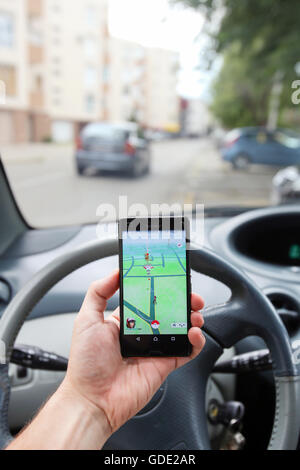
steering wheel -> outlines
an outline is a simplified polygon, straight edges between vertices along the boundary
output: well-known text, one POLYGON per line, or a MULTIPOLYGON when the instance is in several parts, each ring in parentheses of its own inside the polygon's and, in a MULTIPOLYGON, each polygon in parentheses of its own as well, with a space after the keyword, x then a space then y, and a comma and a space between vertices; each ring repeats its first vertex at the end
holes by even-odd
MULTIPOLYGON (((274 369, 276 388, 276 405, 274 423, 269 448, 279 450, 296 449, 298 440, 300 425, 300 369, 293 361, 293 353, 287 332, 272 305, 257 287, 240 271, 209 250, 193 247, 191 254, 191 268, 225 284, 230 288, 232 295, 227 303, 210 307, 204 310, 206 343, 205 349, 197 358, 182 368, 172 373, 167 380, 160 398, 150 410, 143 412, 132 419, 111 437, 104 448, 109 449, 191 450, 202 449, 210 449, 205 404, 206 384, 216 361, 221 355, 224 348, 230 348, 238 341, 250 335, 257 335, 264 339, 271 353, 274 369)), ((0 366, 0 447, 5 447, 11 438, 8 427, 8 408, 10 393, 8 366, 14 342, 21 327, 35 305, 56 283, 75 270, 89 263, 118 253, 118 240, 112 240, 91 242, 57 258, 33 277, 30 282, 21 289, 6 309, 0 322, 0 337, 6 346, 6 364, 0 366)))

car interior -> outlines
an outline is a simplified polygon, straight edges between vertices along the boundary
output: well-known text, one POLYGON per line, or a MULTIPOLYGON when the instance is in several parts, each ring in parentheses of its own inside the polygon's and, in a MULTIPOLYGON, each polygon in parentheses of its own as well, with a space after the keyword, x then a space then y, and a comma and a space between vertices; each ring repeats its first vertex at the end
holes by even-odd
MULTIPOLYGON (((298 232, 299 209, 285 207, 253 210, 228 210, 221 215, 219 210, 207 211, 205 228, 205 248, 192 254, 192 289, 201 292, 206 301, 204 313, 208 341, 203 354, 190 365, 171 375, 146 408, 114 435, 106 445, 106 449, 155 448, 172 449, 179 445, 183 448, 218 448, 226 425, 212 421, 210 411, 216 402, 219 406, 233 401, 242 403, 245 409, 243 432, 246 437, 246 449, 283 448, 296 448, 298 444, 299 418, 299 368, 300 318, 298 284, 299 268, 286 255, 286 247, 290 246, 298 232), (218 364, 226 363, 235 356, 267 350, 272 350, 272 367, 260 369, 259 360, 250 370, 218 369, 218 364), (155 424, 157 413, 166 415, 154 439, 141 430, 155 424), (223 332, 225 322, 230 324, 228 334, 223 332), (279 392, 282 383, 288 388, 279 392), (174 415, 176 424, 170 425, 174 415)), ((11 344, 33 346, 68 358, 73 322, 89 284, 117 266, 117 246, 113 238, 96 240, 94 225, 43 230, 33 229, 26 224, 15 203, 4 169, 1 164, 1 315, 1 338, 10 338, 11 344)), ((2 420, 8 419, 10 432, 15 434, 28 422, 63 379, 64 372, 31 369, 15 364, 9 364, 9 382, 11 386, 8 417, 5 413, 5 401, 1 401, 2 420)), ((119 304, 117 295, 109 301, 108 310, 112 311, 119 304)), ((5 389, 1 379, 1 395, 5 389)))
MULTIPOLYGON (((241 9, 233 7, 234 1, 224 0, 222 14, 212 5, 219 2, 180 0, 158 4, 143 0, 143 8, 135 1, 111 1, 111 23, 123 31, 125 17, 129 33, 122 47, 114 36, 102 55, 112 54, 100 75, 111 77, 103 83, 103 93, 122 77, 127 84, 119 87, 124 99, 122 113, 117 110, 116 90, 112 98, 98 97, 94 104, 90 90, 86 96, 86 112, 67 111, 80 92, 66 79, 62 109, 49 111, 52 127, 38 137, 6 141, 4 118, 0 116, 0 320, 0 449, 26 426, 65 378, 74 322, 90 284, 118 268, 118 216, 107 216, 107 211, 123 197, 127 197, 129 207, 134 201, 137 217, 153 203, 168 204, 169 211, 161 215, 177 215, 172 205, 180 201, 178 214, 187 216, 195 229, 191 249, 192 290, 203 297, 206 345, 198 357, 170 375, 147 405, 106 442, 104 450, 287 450, 300 450, 300 210, 299 199, 271 205, 272 183, 279 168, 269 165, 234 168, 222 159, 221 150, 226 144, 225 134, 241 128, 258 128, 299 130, 299 106, 292 105, 290 98, 291 79, 297 77, 292 42, 286 30, 298 32, 297 16, 300 11, 295 1, 294 16, 277 0, 273 11, 269 1, 243 2, 241 9), (143 131, 142 147, 148 149, 141 171, 134 172, 135 142, 122 142, 115 164, 111 150, 113 143, 93 147, 93 155, 85 157, 78 142, 85 126, 98 127, 100 122, 111 122, 137 126, 143 131), (209 49, 206 29, 199 31, 205 17, 214 23, 212 30, 219 45, 214 52, 222 56, 202 76, 189 55, 194 46, 197 61, 203 49, 209 49), (140 108, 136 103, 129 107, 129 90, 137 84, 137 76, 127 78, 134 60, 139 68, 144 59, 150 78, 143 75, 143 86, 152 87, 140 108), (137 34, 144 35, 147 28, 147 14, 149 25, 157 27, 153 44, 139 40, 132 54, 136 18, 144 18, 144 28, 137 28, 137 34), (194 110, 192 90, 199 90, 200 83, 210 103, 194 110), (176 61, 162 41, 170 21, 171 40, 178 41, 176 61), (257 10, 267 25, 273 14, 274 34, 257 23, 257 10), (278 59, 285 60, 286 76, 276 74, 278 59), (181 24, 190 42, 178 37, 178 28, 181 24), (79 172, 78 156, 92 160, 90 165, 84 160, 79 172), (260 107, 265 94, 272 106, 260 107), (123 47, 126 53, 121 61, 114 63, 123 47), (279 45, 273 36, 288 35, 279 45), (171 77, 161 79, 170 64, 171 77), (105 106, 101 112, 96 110, 96 102, 105 106), (256 44, 263 44, 256 58, 256 44), (269 85, 262 91, 259 86, 266 81, 269 85), (246 86, 240 94, 237 83, 246 86), (124 175, 119 161, 127 167, 124 175), (197 46, 199 37, 207 40, 197 46), (285 58, 288 46, 292 53, 285 58), (214 91, 206 92, 209 83, 214 91), (282 104, 277 102, 282 91, 282 104), (251 51, 245 52, 245 42, 251 51), (190 113, 197 124, 195 129, 190 113)), ((87 39, 97 11, 97 2, 81 0, 74 9, 74 38, 68 28, 66 43, 57 43, 67 67, 72 68, 72 51, 84 44, 84 30, 79 26, 84 19, 78 5, 95 4, 86 17, 87 39)), ((53 0, 50 10, 40 10, 30 1, 31 19, 50 12, 48 22, 69 17, 70 11, 53 0)), ((11 18, 4 15, 0 22, 0 81, 5 59, 2 48, 10 47, 9 37, 18 26, 4 31, 2 25, 11 18)), ((110 315, 119 305, 119 293, 108 301, 106 316, 110 315)), ((0 109, 6 116, 14 102, 8 97, 8 106, 0 104, 0 109)), ((75 60, 74 84, 81 79, 75 60)), ((90 64, 92 46, 85 49, 90 64)), ((45 85, 52 72, 45 68, 45 85)), ((103 39, 111 34, 103 25, 103 39)), ((53 34, 64 34, 58 25, 53 34)), ((63 80, 58 72, 52 80, 63 80)), ((12 75, 4 75, 10 84, 12 75)))

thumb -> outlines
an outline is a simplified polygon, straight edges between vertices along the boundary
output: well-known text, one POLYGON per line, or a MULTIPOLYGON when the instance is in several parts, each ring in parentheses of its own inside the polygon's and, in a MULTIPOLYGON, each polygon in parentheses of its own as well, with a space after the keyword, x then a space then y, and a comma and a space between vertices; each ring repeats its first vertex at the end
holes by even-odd
POLYGON ((107 304, 107 300, 112 297, 114 293, 118 290, 119 286, 119 269, 114 271, 107 277, 98 281, 93 282, 89 288, 82 305, 79 315, 83 320, 84 316, 86 320, 88 317, 90 320, 95 319, 101 320, 99 321, 104 321, 104 312, 107 304))

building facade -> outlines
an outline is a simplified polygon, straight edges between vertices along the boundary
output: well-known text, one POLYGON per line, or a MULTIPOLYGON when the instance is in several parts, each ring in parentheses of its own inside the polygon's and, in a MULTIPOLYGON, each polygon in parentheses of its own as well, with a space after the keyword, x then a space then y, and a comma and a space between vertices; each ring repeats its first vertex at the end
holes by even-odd
POLYGON ((25 115, 29 105, 29 99, 27 91, 28 87, 28 50, 27 45, 23 38, 27 36, 25 5, 23 2, 13 2, 10 0, 0 0, 0 70, 1 92, 0 120, 1 140, 6 143, 11 141, 20 142, 27 139, 29 130, 27 125, 25 125, 25 115))
POLYGON ((179 62, 179 57, 178 53, 169 50, 154 48, 148 48, 146 51, 146 69, 144 85, 145 101, 145 122, 149 128, 174 131, 179 131, 179 118, 180 102, 177 90, 179 62))
POLYGON ((133 120, 140 122, 144 122, 144 95, 145 63, 146 55, 145 48, 135 43, 116 38, 109 38, 109 62, 107 65, 107 72, 108 76, 107 85, 107 120, 114 122, 133 120))
POLYGON ((105 119, 103 114, 105 90, 104 81, 107 40, 107 0, 93 0, 89 1, 83 0, 45 0, 46 9, 45 13, 46 21, 45 35, 46 53, 45 69, 46 73, 46 112, 51 118, 51 134, 55 141, 71 140, 76 129, 88 122, 105 119))
POLYGON ((86 123, 100 120, 115 122, 134 120, 148 127, 164 129, 168 126, 179 125, 179 101, 177 90, 178 53, 161 49, 145 48, 138 44, 109 36, 108 27, 108 0, 0 0, 0 143, 32 141, 36 142, 52 140, 59 142, 72 141, 86 123))
POLYGON ((183 135, 194 136, 199 136, 207 134, 213 125, 214 121, 212 116, 209 110, 209 107, 207 103, 200 99, 194 98, 196 99, 182 100, 182 103, 185 106, 181 106, 181 127, 183 135))

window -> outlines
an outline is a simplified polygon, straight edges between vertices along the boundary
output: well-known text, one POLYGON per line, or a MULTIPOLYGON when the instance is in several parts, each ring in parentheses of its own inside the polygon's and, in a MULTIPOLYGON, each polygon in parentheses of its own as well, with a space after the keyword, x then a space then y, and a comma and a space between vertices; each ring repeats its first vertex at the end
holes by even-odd
POLYGON ((300 148, 300 136, 298 135, 287 134, 279 131, 274 134, 274 140, 287 148, 296 149, 300 148))
POLYGON ((35 78, 35 88, 38 90, 42 90, 43 86, 43 77, 41 75, 37 75, 35 78))
POLYGON ((94 95, 90 94, 88 94, 85 99, 85 109, 87 113, 94 113, 95 111, 96 103, 96 99, 94 95))
POLYGON ((52 9, 53 13, 57 14, 61 12, 61 9, 59 4, 57 3, 58 4, 54 4, 52 7, 52 9))
POLYGON ((57 46, 61 45, 61 39, 58 37, 54 37, 53 40, 53 44, 57 46))
POLYGON ((90 66, 86 68, 85 73, 84 82, 86 87, 89 88, 96 86, 97 82, 97 71, 95 67, 90 66))
POLYGON ((54 107, 60 107, 62 104, 61 99, 57 98, 53 99, 53 103, 52 101, 54 107))
POLYGON ((42 25, 39 19, 34 16, 32 16, 29 20, 28 25, 29 35, 29 39, 30 43, 36 46, 41 46, 43 43, 43 34, 42 25))
POLYGON ((96 20, 97 13, 96 10, 95 6, 94 6, 91 5, 86 8, 86 23, 88 27, 94 27, 97 25, 96 20))
POLYGON ((16 71, 15 67, 8 65, 0 65, 0 81, 2 81, 5 85, 5 91, 7 96, 14 97, 16 96, 16 71))
POLYGON ((103 71, 103 79, 104 83, 107 83, 109 80, 110 73, 109 68, 108 66, 104 66, 103 71))
POLYGON ((83 137, 87 139, 91 137, 97 137, 98 139, 105 140, 120 141, 125 140, 128 136, 128 131, 124 129, 120 129, 110 125, 94 123, 89 125, 84 129, 83 133, 83 137))
POLYGON ((5 12, 0 12, 0 46, 8 47, 12 47, 14 43, 14 22, 12 14, 5 12))
POLYGON ((224 208, 225 217, 229 213, 227 207, 242 207, 267 206, 271 201, 277 203, 300 202, 299 180, 288 194, 285 181, 290 179, 288 166, 298 165, 300 174, 300 135, 300 109, 298 83, 300 79, 299 28, 300 0, 290 0, 294 7, 289 8, 283 0, 254 0, 250 1, 214 0, 42 0, 0 0, 0 149, 9 140, 12 145, 1 152, 20 206, 31 225, 43 227, 99 221, 96 208, 103 202, 112 203, 117 210, 119 194, 128 196, 128 211, 132 202, 144 204, 149 214, 152 204, 193 204, 224 208), (25 139, 32 143, 52 135, 54 142, 63 140, 60 131, 51 132, 53 122, 67 119, 75 129, 76 136, 89 123, 110 124, 113 128, 130 125, 132 121, 144 128, 149 139, 138 152, 144 160, 151 156, 153 172, 143 179, 128 179, 121 161, 115 175, 95 171, 95 179, 79 178, 70 162, 75 158, 73 144, 63 149, 50 144, 38 150, 39 154, 35 159, 36 146, 25 145, 20 152, 19 142, 25 139), (271 163, 282 164, 279 176, 275 178, 278 168, 271 163), (266 125, 272 119, 274 123, 272 133, 266 125), (260 14, 255 16, 252 11, 259 7, 260 14), (52 191, 57 182, 60 191, 52 191), (30 133, 26 128, 30 116, 30 133), (273 31, 269 34, 271 16, 273 31), (62 157, 66 162, 62 169, 62 157), (230 8, 237 3, 239 8, 230 8), (241 155, 250 158, 235 158, 241 155))
POLYGON ((84 41, 84 50, 86 57, 90 58, 94 58, 95 57, 97 52, 96 41, 94 38, 86 38, 84 41))
POLYGON ((43 43, 43 35, 41 31, 35 30, 31 30, 29 35, 29 39, 31 44, 37 46, 41 46, 43 43))

